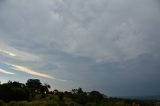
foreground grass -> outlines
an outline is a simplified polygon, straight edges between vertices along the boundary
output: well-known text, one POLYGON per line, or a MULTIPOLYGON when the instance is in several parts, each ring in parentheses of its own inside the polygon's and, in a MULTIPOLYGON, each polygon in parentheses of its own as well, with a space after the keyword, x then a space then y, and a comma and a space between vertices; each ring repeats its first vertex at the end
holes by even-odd
POLYGON ((62 100, 59 99, 58 96, 54 95, 48 95, 47 97, 43 98, 39 97, 41 96, 37 96, 31 101, 11 101, 7 103, 3 102, 5 101, 0 100, 0 106, 160 106, 159 104, 149 104, 141 105, 134 102, 129 102, 128 104, 125 100, 121 99, 117 100, 119 99, 110 99, 110 100, 106 102, 102 102, 99 104, 98 104, 95 102, 89 102, 84 105, 81 105, 74 101, 70 98, 64 97, 64 99, 62 100))
POLYGON ((45 98, 36 97, 31 101, 12 101, 7 103, 1 100, 0 101, 0 106, 82 106, 80 105, 68 98, 64 98, 63 102, 62 100, 61 102, 57 96, 48 96, 45 98))

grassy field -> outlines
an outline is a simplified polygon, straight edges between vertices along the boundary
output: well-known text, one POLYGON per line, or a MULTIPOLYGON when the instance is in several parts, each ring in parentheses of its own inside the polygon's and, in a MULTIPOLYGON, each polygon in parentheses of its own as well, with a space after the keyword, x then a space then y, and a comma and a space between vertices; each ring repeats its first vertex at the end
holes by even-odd
POLYGON ((11 101, 7 103, 1 100, 0 101, 0 106, 160 106, 159 102, 155 103, 157 102, 148 102, 147 100, 146 104, 144 101, 142 105, 142 102, 139 102, 134 100, 130 100, 120 99, 114 98, 106 99, 106 101, 104 100, 99 103, 93 102, 95 101, 89 102, 87 102, 87 103, 83 105, 78 103, 70 98, 64 97, 61 101, 57 95, 48 95, 47 97, 43 98, 42 99, 40 95, 35 97, 34 98, 34 99, 30 101, 11 101))

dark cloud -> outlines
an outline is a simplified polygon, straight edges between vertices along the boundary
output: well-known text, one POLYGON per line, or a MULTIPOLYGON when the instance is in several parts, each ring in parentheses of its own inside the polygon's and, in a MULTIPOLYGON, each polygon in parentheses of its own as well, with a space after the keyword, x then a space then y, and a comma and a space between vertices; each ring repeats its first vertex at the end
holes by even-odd
MULTIPOLYGON (((123 0, 119 1, 115 0, 89 0, 85 1, 77 0, 49 0, 45 1, 41 0, 5 1, 1 0, 0 13, 0 55, 1 63, 7 63, 14 64, 26 67, 30 69, 37 70, 42 73, 50 74, 56 77, 54 83, 50 80, 42 79, 43 81, 47 81, 55 86, 55 87, 67 89, 80 86, 86 89, 97 89, 109 95, 146 95, 159 94, 158 87, 159 77, 160 61, 160 48, 159 44, 160 40, 160 18, 158 1, 142 0, 141 1, 137 0, 131 1, 123 0)), ((3 76, 4 79, 8 79, 11 77, 3 76)), ((19 77, 20 81, 22 78, 23 77, 19 77)))

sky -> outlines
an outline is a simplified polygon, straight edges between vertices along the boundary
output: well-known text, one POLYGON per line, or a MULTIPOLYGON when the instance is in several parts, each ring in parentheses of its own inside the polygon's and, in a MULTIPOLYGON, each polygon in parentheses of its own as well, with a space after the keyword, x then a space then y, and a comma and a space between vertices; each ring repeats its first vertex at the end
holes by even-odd
POLYGON ((80 87, 87 91, 97 90, 109 96, 141 96, 160 95, 160 40, 160 4, 159 0, 0 0, 0 81, 3 83, 9 80, 15 81, 24 82, 31 78, 36 78, 51 85, 52 89, 67 90, 80 87))

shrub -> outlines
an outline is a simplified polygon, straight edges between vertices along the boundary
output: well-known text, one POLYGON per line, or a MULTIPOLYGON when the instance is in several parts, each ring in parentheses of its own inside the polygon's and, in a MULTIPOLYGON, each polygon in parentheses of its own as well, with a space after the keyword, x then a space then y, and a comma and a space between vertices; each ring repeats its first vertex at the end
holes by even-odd
POLYGON ((2 100, 0 100, 0 106, 6 106, 6 103, 2 100))
POLYGON ((52 102, 54 101, 48 103, 44 106, 59 106, 57 102, 52 102))
POLYGON ((75 106, 74 103, 70 103, 70 105, 68 106, 75 106))
POLYGON ((10 101, 12 102, 9 102, 8 106, 18 106, 18 104, 14 101, 10 101))

